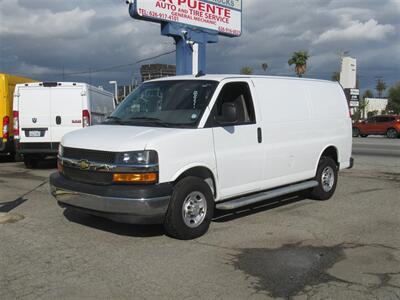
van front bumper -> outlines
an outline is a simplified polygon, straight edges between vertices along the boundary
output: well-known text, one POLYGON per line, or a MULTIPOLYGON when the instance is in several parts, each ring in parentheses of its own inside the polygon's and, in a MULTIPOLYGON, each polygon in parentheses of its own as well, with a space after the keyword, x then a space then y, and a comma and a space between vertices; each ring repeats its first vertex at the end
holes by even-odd
POLYGON ((167 211, 172 191, 172 184, 168 183, 163 184, 139 186, 131 185, 117 185, 103 186, 76 182, 68 179, 58 173, 55 173, 50 176, 50 187, 51 193, 55 198, 60 206, 64 208, 69 208, 122 223, 139 224, 160 224, 164 222, 165 215, 167 211))
POLYGON ((59 143, 22 143, 18 141, 17 141, 15 146, 16 150, 19 155, 30 154, 36 154, 53 155, 57 155, 58 151, 59 143))

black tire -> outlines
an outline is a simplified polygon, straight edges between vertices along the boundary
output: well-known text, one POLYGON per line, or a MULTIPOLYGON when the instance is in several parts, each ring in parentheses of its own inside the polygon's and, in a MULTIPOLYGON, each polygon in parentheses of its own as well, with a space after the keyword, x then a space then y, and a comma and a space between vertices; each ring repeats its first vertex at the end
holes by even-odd
POLYGON ((364 138, 368 137, 368 135, 364 134, 360 134, 361 137, 364 138))
POLYGON ((400 134, 396 131, 397 130, 393 128, 389 128, 386 133, 386 136, 391 139, 397 138, 399 135, 400 134))
POLYGON ((197 177, 193 177, 186 177, 181 180, 175 185, 164 223, 164 227, 166 231, 171 237, 182 240, 189 240, 197 238, 203 235, 208 231, 214 212, 214 198, 210 188, 206 182, 202 179, 197 177), (194 227, 190 227, 185 223, 184 216, 184 205, 189 200, 189 196, 195 193, 199 193, 205 197, 201 200, 203 204, 206 203, 206 210, 204 214, 204 219, 197 225, 193 223, 194 227))
POLYGON ((358 129, 359 128, 353 127, 352 132, 352 136, 354 137, 358 137, 360 134, 360 130, 358 129))
POLYGON ((336 189, 338 178, 338 167, 336 163, 332 158, 328 157, 321 157, 318 167, 316 176, 315 178, 318 182, 318 186, 312 189, 309 194, 309 198, 317 200, 326 200, 330 199, 333 195, 336 189), (333 177, 328 177, 324 176, 326 170, 331 173, 333 177), (327 178, 332 178, 333 182, 331 186, 332 187, 328 187, 328 181, 331 181, 327 178))
POLYGON ((32 169, 37 167, 40 160, 39 158, 33 156, 25 155, 24 156, 23 160, 25 165, 27 168, 32 169))

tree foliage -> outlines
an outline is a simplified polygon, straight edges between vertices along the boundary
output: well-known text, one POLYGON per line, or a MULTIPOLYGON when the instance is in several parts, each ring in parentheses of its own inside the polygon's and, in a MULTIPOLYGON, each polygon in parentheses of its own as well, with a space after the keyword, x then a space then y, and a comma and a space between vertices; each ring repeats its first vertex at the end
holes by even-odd
POLYGON ((301 77, 306 73, 307 69, 307 62, 310 57, 308 51, 296 51, 298 52, 294 52, 292 56, 289 60, 288 62, 289 66, 295 65, 295 71, 298 77, 301 77))
POLYGON ((393 86, 389 89, 388 98, 389 99, 388 104, 388 108, 387 106, 388 111, 389 111, 396 114, 400 114, 400 81, 393 86))
POLYGON ((253 73, 253 68, 252 68, 248 66, 245 66, 241 68, 240 73, 240 74, 247 75, 252 75, 253 73))
POLYGON ((374 96, 374 95, 372 91, 368 89, 368 90, 365 91, 362 98, 364 99, 367 98, 373 98, 374 96))
POLYGON ((266 72, 268 68, 268 64, 267 63, 263 63, 262 62, 261 67, 264 71, 265 72, 266 72))
POLYGON ((382 96, 383 92, 387 89, 387 85, 386 84, 383 80, 379 79, 378 78, 377 83, 375 89, 376 89, 378 93, 378 97, 381 98, 382 98, 382 96))

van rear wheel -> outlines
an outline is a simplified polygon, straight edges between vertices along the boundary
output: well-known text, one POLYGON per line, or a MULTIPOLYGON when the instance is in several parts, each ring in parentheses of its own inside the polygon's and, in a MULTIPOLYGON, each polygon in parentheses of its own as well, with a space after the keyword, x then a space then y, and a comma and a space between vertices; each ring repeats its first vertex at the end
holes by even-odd
POLYGON ((320 200, 326 200, 330 199, 333 195, 336 189, 338 178, 338 168, 336 162, 332 158, 328 157, 322 157, 320 160, 317 171, 316 178, 314 178, 318 181, 318 185, 310 191, 309 196, 311 199, 320 200))
POLYGON ((208 231, 214 211, 214 198, 210 188, 206 182, 200 178, 190 176, 183 179, 176 184, 172 195, 170 203, 164 223, 164 227, 167 233, 172 237, 183 240, 188 240, 197 238, 203 235, 208 231))
POLYGON ((26 167, 30 169, 35 168, 36 168, 41 159, 42 158, 36 157, 38 156, 25 155, 24 156, 23 160, 26 167))

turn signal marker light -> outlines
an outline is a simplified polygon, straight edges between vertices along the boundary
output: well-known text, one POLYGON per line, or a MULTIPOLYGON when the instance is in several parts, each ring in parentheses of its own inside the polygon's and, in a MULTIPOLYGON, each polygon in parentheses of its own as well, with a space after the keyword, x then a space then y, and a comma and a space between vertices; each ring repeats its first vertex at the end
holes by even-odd
POLYGON ((157 173, 126 173, 128 174, 121 173, 123 174, 115 173, 117 174, 113 174, 113 181, 117 183, 155 183, 158 181, 158 177, 157 173))

